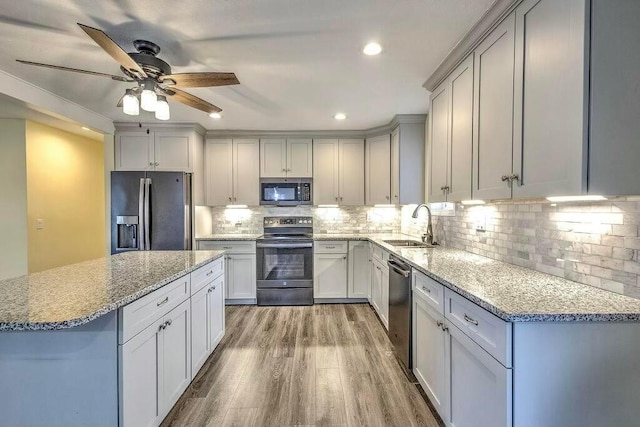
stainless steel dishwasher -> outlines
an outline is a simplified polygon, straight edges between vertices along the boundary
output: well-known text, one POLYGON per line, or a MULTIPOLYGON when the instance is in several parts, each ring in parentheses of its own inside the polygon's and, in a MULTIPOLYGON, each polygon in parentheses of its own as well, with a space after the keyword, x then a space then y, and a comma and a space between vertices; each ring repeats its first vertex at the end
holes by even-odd
POLYGON ((401 361, 407 371, 411 372, 412 367, 411 352, 411 313, 412 309, 411 290, 411 267, 399 259, 392 256, 388 258, 389 274, 389 324, 388 335, 394 347, 397 358, 401 361))

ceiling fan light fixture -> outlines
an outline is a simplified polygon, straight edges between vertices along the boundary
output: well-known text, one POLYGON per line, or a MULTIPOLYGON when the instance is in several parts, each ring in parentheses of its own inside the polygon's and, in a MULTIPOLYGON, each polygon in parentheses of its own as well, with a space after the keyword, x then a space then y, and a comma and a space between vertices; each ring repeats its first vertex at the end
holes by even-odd
POLYGON ((170 110, 169 105, 165 96, 163 95, 158 95, 157 98, 155 113, 155 118, 159 120, 170 120, 170 110))
POLYGON ((144 110, 150 112, 154 112, 156 108, 157 96, 155 90, 155 83, 150 79, 145 79, 140 85, 142 90, 141 94, 141 98, 140 107, 144 110))
POLYGON ((123 112, 128 115, 139 115, 139 102, 137 97, 132 89, 127 89, 123 98, 123 112))

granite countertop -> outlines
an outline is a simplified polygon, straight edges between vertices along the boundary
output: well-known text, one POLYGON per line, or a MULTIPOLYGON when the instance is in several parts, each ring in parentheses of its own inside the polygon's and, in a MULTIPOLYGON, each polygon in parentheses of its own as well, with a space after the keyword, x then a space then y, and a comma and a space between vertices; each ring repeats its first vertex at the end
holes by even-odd
POLYGON ((0 281, 0 331, 15 330, 46 330, 70 328, 84 324, 107 313, 132 302, 182 276, 222 256, 224 251, 133 251, 48 270, 41 272, 0 281))
POLYGON ((196 237, 195 240, 212 240, 235 241, 251 241, 256 239, 262 236, 262 233, 256 234, 239 233, 237 234, 213 234, 196 237))

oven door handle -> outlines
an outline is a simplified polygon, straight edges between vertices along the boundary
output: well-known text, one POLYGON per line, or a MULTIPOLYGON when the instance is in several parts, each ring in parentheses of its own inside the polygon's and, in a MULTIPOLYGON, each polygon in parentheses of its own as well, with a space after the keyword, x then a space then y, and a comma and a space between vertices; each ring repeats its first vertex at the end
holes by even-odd
POLYGON ((314 244, 310 243, 287 243, 271 244, 257 243, 256 246, 258 248, 272 248, 289 249, 308 248, 312 248, 314 244))

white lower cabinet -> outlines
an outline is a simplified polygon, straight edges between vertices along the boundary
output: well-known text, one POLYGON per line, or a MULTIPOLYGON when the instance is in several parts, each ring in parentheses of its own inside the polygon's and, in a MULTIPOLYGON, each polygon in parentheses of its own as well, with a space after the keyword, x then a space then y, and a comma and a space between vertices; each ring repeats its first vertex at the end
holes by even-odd
POLYGON ((388 330, 389 298, 389 270, 387 266, 374 257, 373 260, 371 297, 371 302, 380 319, 387 330, 388 330))
POLYGON ((192 320, 191 337, 191 347, 192 351, 191 368, 194 377, 199 370, 220 341, 224 335, 225 326, 224 307, 224 275, 221 275, 200 290, 191 297, 191 316, 192 320))
POLYGON ((314 253, 314 298, 347 298, 347 255, 339 253, 314 253))
POLYGON ((256 254, 232 254, 227 255, 227 274, 226 297, 228 300, 241 299, 256 299, 256 254))
POLYGON ((369 248, 369 243, 365 241, 350 241, 348 244, 348 262, 349 266, 348 275, 348 283, 347 298, 369 298, 370 294, 370 268, 369 261, 370 257, 369 248))
POLYGON ((122 378, 121 410, 121 425, 125 427, 130 426, 156 426, 161 422, 191 381, 190 314, 190 301, 186 300, 163 317, 156 321, 121 347, 122 378))
POLYGON ((449 350, 447 361, 447 371, 449 375, 451 405, 450 414, 445 423, 450 426, 461 427, 508 427, 512 425, 512 370, 505 367, 456 327, 447 321, 448 333, 447 337, 449 350))

